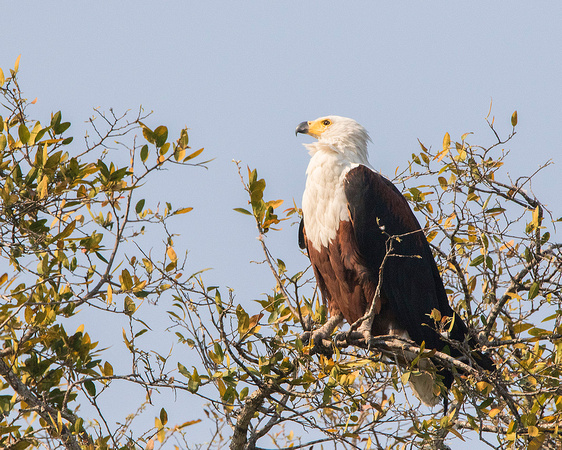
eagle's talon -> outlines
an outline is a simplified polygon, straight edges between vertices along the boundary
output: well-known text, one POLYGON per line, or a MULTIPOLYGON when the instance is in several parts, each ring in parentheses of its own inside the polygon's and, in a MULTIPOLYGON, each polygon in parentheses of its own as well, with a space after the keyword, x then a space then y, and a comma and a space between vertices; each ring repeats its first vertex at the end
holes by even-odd
POLYGON ((309 344, 309 343, 311 339, 313 332, 311 331, 306 331, 300 335, 300 339, 305 347, 306 346, 309 344))
POLYGON ((344 347, 350 345, 349 340, 349 332, 340 332, 335 335, 334 340, 335 344, 339 347, 344 347))
POLYGON ((332 342, 329 335, 328 335, 320 329, 312 331, 307 331, 301 334, 300 338, 304 345, 307 346, 312 342, 312 347, 309 352, 310 355, 321 354, 325 356, 330 358, 333 354, 332 342))

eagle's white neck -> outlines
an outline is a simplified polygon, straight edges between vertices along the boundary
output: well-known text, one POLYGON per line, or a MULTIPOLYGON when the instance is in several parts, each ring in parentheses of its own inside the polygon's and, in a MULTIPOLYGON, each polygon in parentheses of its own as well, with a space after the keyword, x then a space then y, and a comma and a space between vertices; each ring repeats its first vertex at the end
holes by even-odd
POLYGON ((349 219, 343 181, 349 170, 359 165, 365 165, 370 167, 367 157, 367 143, 365 138, 359 141, 347 142, 343 140, 326 142, 322 140, 311 144, 304 144, 312 157, 307 169, 307 179, 302 204, 303 215, 307 238, 316 250, 320 251, 322 247, 326 247, 335 237, 341 221, 348 221, 349 219))

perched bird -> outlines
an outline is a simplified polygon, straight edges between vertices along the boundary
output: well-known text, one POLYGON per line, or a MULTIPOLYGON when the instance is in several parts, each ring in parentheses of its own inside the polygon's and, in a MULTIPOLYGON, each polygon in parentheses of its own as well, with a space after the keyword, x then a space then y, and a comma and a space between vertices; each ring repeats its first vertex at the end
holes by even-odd
MULTIPOLYGON (((393 335, 415 341, 419 346, 425 341, 425 349, 443 350, 446 344, 430 315, 435 308, 443 316, 452 317, 452 326, 447 337, 474 348, 477 344, 469 335, 466 325, 450 306, 438 269, 423 231, 404 197, 391 182, 373 170, 368 161, 367 145, 370 139, 366 129, 352 119, 336 116, 329 116, 299 124, 295 131, 315 137, 318 141, 305 145, 311 155, 302 202, 303 217, 299 231, 299 246, 307 250, 319 289, 328 308, 330 318, 324 325, 307 336, 318 346, 329 339, 335 329, 344 319, 351 324, 357 323, 356 329, 369 342, 372 336, 393 335)), ((429 381, 425 378, 412 388, 420 400, 429 405, 435 405, 439 399, 435 394, 433 379, 429 381)), ((493 370, 493 363, 489 357, 474 350, 473 357, 482 368, 493 370)), ((451 371, 440 369, 446 387, 450 387, 453 379, 451 371)), ((457 350, 449 349, 451 355, 457 357, 462 354, 457 350)))

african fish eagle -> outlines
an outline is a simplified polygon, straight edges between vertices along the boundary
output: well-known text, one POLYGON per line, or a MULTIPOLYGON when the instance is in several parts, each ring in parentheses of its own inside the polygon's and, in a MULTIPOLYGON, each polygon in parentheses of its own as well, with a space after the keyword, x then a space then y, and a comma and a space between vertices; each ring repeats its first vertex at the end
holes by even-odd
MULTIPOLYGON (((317 344, 328 338, 344 318, 350 324, 363 320, 358 328, 368 343, 371 336, 392 335, 413 340, 420 346, 425 341, 425 348, 443 350, 446 344, 429 316, 434 308, 444 316, 453 318, 453 328, 449 331, 448 338, 474 347, 476 343, 469 335, 466 325, 451 307, 428 242, 406 199, 391 182, 373 170, 368 161, 367 143, 371 140, 365 128, 352 119, 336 116, 329 116, 299 124, 295 131, 317 138, 316 142, 305 145, 311 155, 302 202, 303 217, 299 231, 299 244, 308 253, 319 289, 328 308, 330 318, 323 326, 312 333, 312 341, 317 344), (380 271, 382 283, 376 296, 380 271)), ((425 403, 434 406, 438 401, 431 383, 424 381, 425 387, 412 386, 417 396, 425 403)), ((472 357, 485 369, 492 370, 493 364, 489 357, 475 351, 472 357)), ((453 377, 448 370, 440 370, 445 386, 450 387, 453 377)), ((451 349, 452 356, 460 356, 459 350, 451 349)))

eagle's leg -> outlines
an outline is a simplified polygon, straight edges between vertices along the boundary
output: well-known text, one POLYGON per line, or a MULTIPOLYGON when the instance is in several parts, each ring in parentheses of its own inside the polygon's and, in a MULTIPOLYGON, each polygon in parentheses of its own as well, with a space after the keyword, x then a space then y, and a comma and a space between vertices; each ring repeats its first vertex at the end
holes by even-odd
POLYGON ((380 311, 381 307, 380 303, 377 299, 373 299, 368 310, 367 310, 363 316, 352 324, 349 331, 343 336, 338 336, 336 341, 345 341, 349 343, 349 339, 363 339, 368 348, 370 345, 372 334, 372 328, 375 317, 380 311))
POLYGON ((330 317, 326 323, 316 330, 307 331, 301 335, 301 339, 306 346, 310 342, 314 343, 310 354, 320 353, 329 356, 332 354, 332 343, 331 336, 336 327, 343 321, 343 314, 339 311, 338 313, 330 317))

